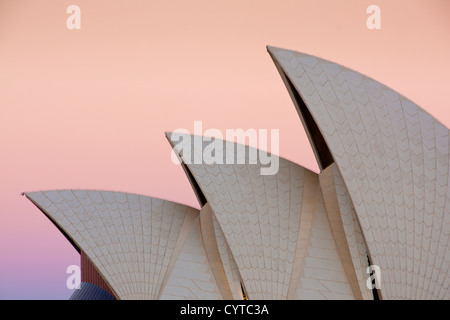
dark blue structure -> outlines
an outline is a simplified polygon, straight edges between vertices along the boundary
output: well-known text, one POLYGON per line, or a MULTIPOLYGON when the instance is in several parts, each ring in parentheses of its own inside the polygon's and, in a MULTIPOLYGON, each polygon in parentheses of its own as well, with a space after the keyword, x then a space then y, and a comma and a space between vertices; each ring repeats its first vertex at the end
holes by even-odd
POLYGON ((76 289, 72 295, 69 300, 116 300, 115 297, 105 290, 91 283, 87 282, 82 282, 80 286, 80 289, 76 289))

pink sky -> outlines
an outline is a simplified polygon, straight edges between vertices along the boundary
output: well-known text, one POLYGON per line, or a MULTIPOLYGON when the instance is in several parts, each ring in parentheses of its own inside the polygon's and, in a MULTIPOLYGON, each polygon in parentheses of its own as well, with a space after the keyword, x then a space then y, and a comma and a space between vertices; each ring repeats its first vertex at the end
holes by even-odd
POLYGON ((265 48, 271 45, 308 53, 342 64, 377 80, 408 97, 449 127, 450 117, 448 90, 450 83, 450 2, 445 0, 401 1, 332 0, 310 1, 207 1, 43 0, 1 0, 0 8, 0 299, 66 299, 72 294, 65 285, 67 265, 79 264, 79 255, 43 214, 19 193, 26 191, 72 188, 115 190, 138 193, 176 201, 198 207, 195 197, 182 169, 171 162, 169 145, 163 132, 183 128, 193 131, 194 120, 203 120, 203 128, 232 129, 280 129, 280 155, 315 171, 317 166, 300 121, 282 81, 265 48), (375 3, 381 7, 381 30, 366 29, 366 7, 375 3), (71 3, 81 7, 81 30, 68 30, 66 9, 71 3))

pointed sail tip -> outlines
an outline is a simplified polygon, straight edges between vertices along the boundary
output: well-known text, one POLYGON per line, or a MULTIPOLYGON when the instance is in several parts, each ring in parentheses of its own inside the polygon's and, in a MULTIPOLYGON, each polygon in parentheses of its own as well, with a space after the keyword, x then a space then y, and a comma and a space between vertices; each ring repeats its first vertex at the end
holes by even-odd
POLYGON ((169 139, 170 139, 173 133, 168 131, 166 131, 165 134, 166 138, 169 139))
POLYGON ((281 48, 269 45, 266 45, 266 48, 269 53, 272 53, 276 50, 282 50, 281 48))

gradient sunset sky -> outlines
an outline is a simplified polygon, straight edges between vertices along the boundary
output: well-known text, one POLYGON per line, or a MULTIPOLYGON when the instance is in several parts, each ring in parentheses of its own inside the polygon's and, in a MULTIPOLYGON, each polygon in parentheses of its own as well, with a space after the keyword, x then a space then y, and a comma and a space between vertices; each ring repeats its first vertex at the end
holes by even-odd
POLYGON ((53 189, 96 189, 132 192, 179 202, 200 208, 181 166, 173 165, 170 155, 171 149, 163 132, 183 128, 193 131, 194 120, 202 120, 204 129, 280 129, 280 155, 317 172, 318 167, 291 99, 266 49, 270 45, 307 53, 338 63, 362 73, 396 90, 429 112, 446 126, 450 127, 450 0, 408 0, 382 1, 350 0, 278 1, 248 0, 146 0, 0 0, 0 299, 68 299, 73 291, 66 288, 66 267, 79 263, 79 254, 45 216, 19 193, 53 189), (68 30, 66 7, 76 3, 81 9, 81 30, 68 30), (368 30, 366 8, 374 3, 381 8, 381 30, 368 30))

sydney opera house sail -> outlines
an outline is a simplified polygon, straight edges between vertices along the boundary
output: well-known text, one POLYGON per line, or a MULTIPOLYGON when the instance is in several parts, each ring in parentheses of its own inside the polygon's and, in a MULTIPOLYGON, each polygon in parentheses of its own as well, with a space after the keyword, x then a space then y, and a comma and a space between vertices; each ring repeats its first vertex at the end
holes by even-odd
POLYGON ((448 249, 450 226, 449 154, 449 130, 428 113, 406 98, 389 88, 359 73, 334 63, 305 54, 272 47, 267 48, 283 79, 308 133, 322 171, 335 162, 352 201, 372 262, 382 268, 383 281, 380 289, 384 299, 438 299, 449 298, 450 277, 449 268, 450 253, 448 249))
POLYGON ((199 211, 187 206, 159 199, 133 194, 88 190, 61 190, 27 193, 26 196, 42 210, 51 220, 55 222, 79 249, 87 256, 110 287, 117 299, 174 299, 178 298, 195 299, 219 299, 220 295, 207 260, 199 231, 199 211))
MULTIPOLYGON (((252 164, 249 156, 252 152, 252 148, 246 147, 244 164, 226 164, 226 155, 237 151, 233 142, 223 142, 223 164, 194 164, 188 159, 181 158, 195 181, 211 208, 223 232, 239 270, 249 299, 300 299, 304 298, 339 299, 350 299, 362 297, 353 268, 344 268, 348 264, 352 264, 350 256, 339 255, 338 244, 332 232, 332 227, 328 218, 317 174, 285 159, 277 158, 279 169, 276 175, 260 175, 262 165, 259 159, 252 164)), ((173 147, 179 155, 181 150, 195 149, 194 139, 187 135, 178 134, 177 141, 182 140, 173 147)), ((172 142, 172 134, 167 133, 168 140, 172 142)), ((365 293, 372 292, 365 289, 365 293)))
POLYGON ((272 47, 267 48, 293 101, 313 149, 321 172, 315 173, 279 156, 233 142, 176 132, 166 134, 175 156, 180 162, 198 200, 199 209, 170 201, 130 193, 89 190, 56 190, 25 193, 26 197, 46 215, 80 253, 82 283, 72 296, 72 300, 87 299, 255 299, 301 300, 306 299, 450 299, 450 249, 449 130, 424 110, 393 90, 353 70, 310 55, 272 47))

